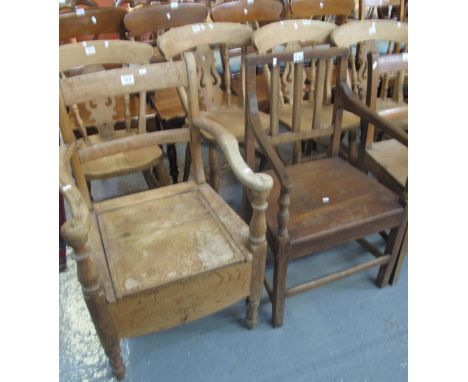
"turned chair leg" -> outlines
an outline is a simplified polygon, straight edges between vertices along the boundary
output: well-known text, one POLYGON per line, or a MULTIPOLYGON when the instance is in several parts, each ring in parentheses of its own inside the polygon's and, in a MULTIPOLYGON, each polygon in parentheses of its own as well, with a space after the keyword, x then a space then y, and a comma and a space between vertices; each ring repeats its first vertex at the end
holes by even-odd
POLYGON ((283 245, 280 244, 279 248, 274 257, 273 291, 272 312, 272 323, 275 328, 283 325, 286 291, 287 274, 288 258, 288 254, 283 245))
POLYGON ((219 180, 217 174, 217 156, 216 145, 210 141, 209 146, 209 182, 212 188, 217 192, 219 191, 219 180))
POLYGON ((170 179, 163 160, 162 160, 154 167, 154 172, 159 182, 159 186, 168 186, 170 183, 170 179))

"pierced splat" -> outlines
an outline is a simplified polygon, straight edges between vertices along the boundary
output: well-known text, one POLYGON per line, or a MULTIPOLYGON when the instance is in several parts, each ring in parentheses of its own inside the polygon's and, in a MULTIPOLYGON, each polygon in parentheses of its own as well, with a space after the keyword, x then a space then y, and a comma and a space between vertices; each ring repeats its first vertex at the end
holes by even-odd
POLYGON ((85 107, 90 113, 91 120, 94 125, 97 129, 102 139, 108 139, 112 138, 113 134, 116 114, 115 108, 116 102, 115 98, 110 97, 108 98, 104 98, 96 99, 87 103, 85 107))
MULTIPOLYGON (((286 62, 284 70, 281 76, 281 91, 286 103, 292 104, 293 93, 294 85, 293 78, 294 80, 294 64, 291 62, 286 62)), ((295 51, 301 51, 302 47, 299 42, 296 41, 287 43, 284 50, 290 52, 295 51)), ((303 92, 304 94, 308 93, 309 86, 307 86, 306 82, 310 82, 308 81, 306 72, 304 70, 304 75, 305 76, 301 77, 305 79, 303 86, 303 92)))
POLYGON ((223 98, 223 92, 221 88, 222 80, 216 69, 213 50, 207 45, 196 47, 195 54, 197 63, 199 86, 199 96, 202 107, 206 110, 221 106, 223 98))

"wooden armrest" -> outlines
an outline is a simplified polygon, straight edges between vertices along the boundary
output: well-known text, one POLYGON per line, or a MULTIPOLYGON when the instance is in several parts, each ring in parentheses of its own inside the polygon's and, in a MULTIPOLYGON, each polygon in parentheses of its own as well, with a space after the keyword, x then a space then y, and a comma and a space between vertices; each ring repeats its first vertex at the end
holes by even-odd
POLYGON ((221 148, 234 173, 238 179, 245 187, 258 192, 270 191, 273 185, 273 180, 269 175, 261 173, 254 173, 245 162, 240 153, 237 140, 230 132, 217 122, 201 117, 197 117, 192 120, 193 125, 207 132, 213 136, 221 148))
POLYGON ((365 120, 373 124, 380 129, 393 138, 394 138, 406 146, 408 146, 408 134, 399 128, 392 122, 384 118, 372 110, 355 96, 348 84, 344 82, 340 82, 337 87, 337 101, 343 109, 353 113, 365 120))
POLYGON ((72 214, 72 218, 66 221, 61 228, 61 233, 66 242, 76 249, 84 246, 88 238, 88 234, 90 227, 90 221, 89 210, 83 198, 74 181, 68 171, 68 166, 70 158, 76 153, 76 143, 65 144, 60 147, 59 172, 59 182, 60 186, 59 190, 66 200, 70 207, 72 214))
POLYGON ((260 117, 258 113, 249 113, 249 120, 255 136, 260 146, 264 153, 272 164, 274 170, 280 182, 283 189, 290 190, 292 187, 292 183, 284 165, 282 161, 276 151, 272 145, 268 140, 265 134, 262 126, 260 117))

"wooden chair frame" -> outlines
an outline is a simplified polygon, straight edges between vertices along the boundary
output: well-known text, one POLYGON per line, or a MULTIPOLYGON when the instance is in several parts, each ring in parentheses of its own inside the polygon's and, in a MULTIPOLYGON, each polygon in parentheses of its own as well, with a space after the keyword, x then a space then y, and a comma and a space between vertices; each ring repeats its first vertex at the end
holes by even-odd
POLYGON ((353 16, 355 5, 355 0, 290 0, 291 18, 298 19, 314 18, 319 17, 324 19, 321 21, 330 21, 324 18, 332 15, 336 17, 336 24, 340 25, 346 22, 348 17, 353 16))
POLYGON ((358 15, 359 20, 369 19, 371 15, 370 14, 373 10, 374 7, 380 8, 385 7, 393 6, 399 7, 399 11, 397 21, 404 21, 405 15, 405 0, 359 0, 359 4, 358 15), (368 13, 367 11, 367 15, 364 9, 369 8, 368 13))
POLYGON ((95 36, 95 40, 99 34, 107 33, 112 34, 118 34, 121 39, 125 39, 125 30, 123 22, 124 17, 127 11, 121 8, 105 7, 97 7, 95 8, 83 9, 81 13, 73 12, 60 14, 59 19, 59 40, 64 41, 82 36, 95 36))
POLYGON ((193 122, 198 116, 198 103, 196 67, 193 53, 184 53, 184 61, 144 65, 137 67, 117 69, 60 79, 60 117, 64 116, 65 106, 85 101, 88 97, 96 98, 146 92, 167 87, 183 87, 187 89, 188 127, 176 130, 157 132, 106 142, 96 146, 80 148, 74 143, 62 145, 60 155, 60 191, 71 208, 72 218, 61 227, 61 232, 67 243, 74 248, 79 277, 86 303, 102 345, 109 360, 112 372, 119 380, 124 378, 125 369, 120 353, 119 338, 140 335, 169 328, 209 314, 248 296, 246 319, 248 328, 255 326, 260 298, 266 256, 265 221, 266 199, 272 186, 272 179, 266 174, 256 174, 246 165, 239 152, 237 140, 224 129, 205 127, 221 147, 235 174, 248 191, 253 213, 249 229, 238 216, 233 220, 233 211, 206 185, 200 147, 200 130, 193 122), (142 292, 128 294, 122 297, 114 295, 106 264, 96 247, 100 243, 96 215, 105 208, 115 208, 122 203, 129 203, 133 200, 139 203, 160 191, 166 196, 188 189, 211 195, 210 208, 217 206, 223 213, 218 217, 226 226, 234 227, 236 245, 244 245, 248 252, 240 268, 218 268, 215 273, 209 271, 142 292), (190 142, 194 181, 187 184, 172 185, 160 190, 153 190, 92 205, 87 203, 84 173, 80 169, 83 163, 120 152, 152 145, 190 142), (229 294, 221 286, 219 278, 224 279, 230 289, 229 294), (133 83, 125 82, 125 87, 120 80, 130 76, 134 79, 133 83), (75 182, 68 173, 68 162, 72 165, 75 182), (178 304, 174 303, 175 296, 181 297, 178 304), (184 293, 189 295, 190 299, 181 298, 184 293), (247 279, 238 279, 243 274, 247 279))
MULTIPOLYGON (((362 134, 360 148, 360 158, 359 163, 362 169, 377 175, 387 187, 402 195, 407 207, 408 193, 408 147, 393 139, 381 142, 375 142, 375 127, 364 120, 362 128, 362 134)), ((407 53, 381 56, 375 53, 369 52, 367 57, 368 81, 366 103, 372 111, 377 109, 378 90, 379 82, 384 83, 387 73, 397 73, 397 85, 393 91, 393 99, 398 100, 402 95, 402 87, 405 75, 408 69, 408 58, 407 53)), ((400 273, 402 265, 407 254, 407 228, 394 270, 390 278, 390 284, 395 284, 400 273)), ((407 110, 402 110, 402 114, 407 116, 407 110)))
MULTIPOLYGON (((326 136, 330 136, 331 143, 328 150, 329 159, 311 161, 309 168, 320 168, 320 163, 331 163, 331 159, 338 155, 339 149, 343 111, 348 110, 382 129, 388 134, 406 145, 408 141, 407 134, 369 109, 354 96, 346 81, 348 48, 331 48, 327 49, 309 49, 302 51, 298 58, 298 52, 247 56, 247 116, 248 128, 245 136, 246 160, 249 165, 253 165, 255 160, 255 140, 259 144, 271 164, 278 183, 273 189, 278 195, 277 207, 272 206, 278 210, 276 224, 272 214, 268 221, 267 236, 269 244, 274 253, 274 282, 272 288, 265 279, 265 285, 273 305, 273 326, 281 326, 283 322, 285 298, 376 266, 380 266, 377 282, 379 288, 387 284, 393 270, 406 228, 407 215, 397 196, 388 189, 378 186, 379 192, 375 191, 375 195, 380 195, 380 191, 390 195, 395 204, 395 220, 386 220, 388 216, 373 223, 345 223, 341 230, 336 225, 329 231, 309 232, 308 236, 301 236, 292 242, 289 231, 296 227, 289 227, 290 211, 290 195, 293 185, 284 163, 275 149, 276 145, 286 143, 296 143, 301 140, 326 136), (311 60, 319 60, 318 68, 324 69, 325 61, 332 58, 336 60, 337 69, 336 90, 332 126, 327 128, 320 127, 312 120, 310 131, 299 131, 302 94, 302 77, 304 62, 311 60), (376 259, 306 283, 286 288, 286 278, 288 261, 341 244, 351 240, 356 240, 375 255, 376 259), (279 63, 294 61, 295 68, 294 83, 294 121, 292 131, 279 134, 277 114, 274 110, 277 106, 278 88, 271 95, 270 131, 267 136, 258 115, 255 75, 257 65, 272 64, 271 80, 273 84, 278 77, 279 63), (362 238, 372 233, 381 231, 386 227, 392 229, 384 254, 362 238)), ((335 164, 342 163, 350 173, 371 185, 375 182, 345 162, 338 159, 332 159, 335 164)), ((293 154, 293 164, 299 163, 300 158, 295 150, 293 154)))
MULTIPOLYGON (((78 141, 80 145, 87 146, 121 136, 146 133, 147 116, 146 95, 143 91, 138 97, 131 97, 126 93, 121 100, 107 98, 80 105, 75 104, 69 105, 69 111, 61 110, 60 128, 64 143, 73 143, 76 139, 74 130, 79 131, 81 137, 78 141), (98 132, 98 138, 89 135, 87 129, 92 126, 96 127, 98 132), (115 126, 119 122, 125 123, 125 131, 115 131, 115 126), (90 113, 89 121, 85 121, 79 110, 90 113), (134 129, 132 121, 133 117, 138 117, 138 127, 134 129), (120 116, 122 120, 118 121, 113 118, 120 116), (132 113, 132 104, 135 109, 132 113), (117 112, 120 106, 122 111, 117 112)), ((133 64, 138 65, 147 64, 153 54, 153 50, 150 45, 144 43, 116 40, 108 41, 95 41, 62 45, 59 49, 60 53, 59 72, 63 73, 76 68, 98 67, 103 70, 102 65, 125 65, 133 64)), ((158 146, 142 150, 138 150, 118 156, 108 157, 103 161, 95 162, 88 170, 84 169, 87 181, 122 175, 142 170, 149 188, 153 188, 157 185, 150 170, 153 169, 159 181, 159 185, 168 185, 169 179, 163 161, 163 154, 158 146)), ((91 199, 89 187, 90 183, 86 190, 81 189, 87 201, 91 199)))

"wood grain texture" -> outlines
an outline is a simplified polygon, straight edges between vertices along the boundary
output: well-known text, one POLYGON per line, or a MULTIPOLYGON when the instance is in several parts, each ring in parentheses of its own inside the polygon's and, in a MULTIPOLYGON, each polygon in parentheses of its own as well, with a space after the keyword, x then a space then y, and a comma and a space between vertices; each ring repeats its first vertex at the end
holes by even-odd
POLYGON ((132 36, 139 36, 145 33, 159 32, 167 29, 186 25, 205 22, 207 18, 209 11, 205 5, 196 3, 182 3, 174 7, 170 4, 164 4, 138 8, 125 15, 124 22, 125 28, 129 31, 132 36))
POLYGON ((240 300, 249 294, 251 268, 249 262, 227 266, 219 269, 165 285, 157 289, 132 295, 117 301, 117 303, 110 306, 112 316, 120 337, 131 337, 159 331, 177 326, 205 316, 220 310, 240 300))
POLYGON ((211 17, 214 22, 232 22, 236 23, 255 22, 270 22, 280 20, 281 16, 284 11, 282 2, 278 0, 257 0, 249 4, 249 2, 245 0, 238 1, 230 1, 224 2, 215 6, 211 9, 211 17))
POLYGON ((78 14, 75 12, 69 12, 59 15, 59 40, 63 41, 81 36, 97 35, 106 33, 107 34, 116 34, 124 37, 125 30, 123 20, 127 12, 126 10, 119 8, 104 7, 100 8, 92 8, 84 10, 84 14, 78 14))
POLYGON ((291 14, 292 18, 310 18, 316 16, 326 16, 330 15, 341 16, 352 16, 355 8, 355 0, 291 0, 291 14))

